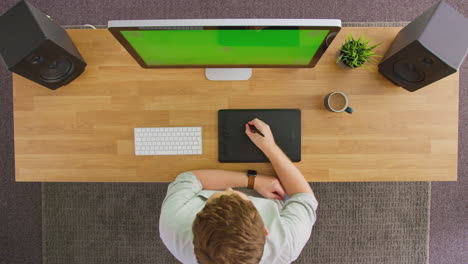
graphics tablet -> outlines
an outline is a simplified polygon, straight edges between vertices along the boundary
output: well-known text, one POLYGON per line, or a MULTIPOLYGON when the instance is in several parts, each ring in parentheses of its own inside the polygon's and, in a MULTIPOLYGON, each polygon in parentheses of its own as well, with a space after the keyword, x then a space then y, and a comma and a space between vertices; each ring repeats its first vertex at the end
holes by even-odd
POLYGON ((297 162, 301 160, 301 113, 299 109, 243 109, 241 110, 219 110, 218 114, 219 162, 241 163, 258 162, 269 162, 266 156, 251 141, 245 133, 245 124, 256 117, 269 125, 275 138, 275 142, 292 161, 297 162))

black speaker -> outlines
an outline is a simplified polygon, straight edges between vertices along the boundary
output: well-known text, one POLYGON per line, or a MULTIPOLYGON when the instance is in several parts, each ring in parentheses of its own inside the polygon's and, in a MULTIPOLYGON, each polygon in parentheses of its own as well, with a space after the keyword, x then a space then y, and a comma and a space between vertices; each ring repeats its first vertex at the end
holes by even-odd
POLYGON ((379 72, 394 83, 412 92, 456 72, 460 67, 468 51, 468 19, 444 2, 441 1, 426 11, 400 31, 389 49, 378 66, 379 72))
POLYGON ((51 20, 49 17, 25 1, 21 1, 0 17, 0 54, 4 63, 9 70, 51 89, 56 89, 67 84, 79 76, 84 70, 86 66, 85 62, 64 29, 51 20))

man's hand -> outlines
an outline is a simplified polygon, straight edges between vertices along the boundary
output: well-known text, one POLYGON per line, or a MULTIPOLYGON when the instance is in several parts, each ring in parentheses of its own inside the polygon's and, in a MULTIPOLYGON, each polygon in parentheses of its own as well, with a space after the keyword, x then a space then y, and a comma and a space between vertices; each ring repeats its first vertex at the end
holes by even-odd
POLYGON ((245 125, 245 132, 246 134, 256 146, 266 154, 271 149, 275 147, 276 145, 273 135, 270 129, 269 125, 260 120, 256 118, 251 121, 250 121, 246 124, 245 125), (250 129, 249 125, 254 125, 264 136, 264 137, 257 133, 256 133, 250 129))
POLYGON ((285 192, 278 178, 277 178, 273 176, 259 175, 257 176, 256 176, 254 188, 256 191, 266 198, 278 199, 279 200, 284 200, 285 196, 285 192))

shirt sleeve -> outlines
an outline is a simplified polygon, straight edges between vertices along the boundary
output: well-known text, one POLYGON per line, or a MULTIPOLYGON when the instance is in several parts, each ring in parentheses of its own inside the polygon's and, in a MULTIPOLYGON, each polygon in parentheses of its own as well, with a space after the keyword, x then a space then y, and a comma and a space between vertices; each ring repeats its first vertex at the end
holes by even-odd
POLYGON ((184 172, 176 177, 175 181, 171 183, 168 187, 167 194, 163 202, 162 207, 162 211, 173 210, 178 210, 186 204, 190 200, 196 196, 202 189, 202 185, 198 178, 194 174, 190 172, 184 172))
POLYGON ((280 214, 282 224, 286 233, 287 242, 290 248, 291 257, 291 261, 296 260, 303 248, 309 239, 312 231, 312 227, 316 220, 316 210, 318 206, 318 203, 313 193, 298 193, 291 196, 286 202, 280 214))

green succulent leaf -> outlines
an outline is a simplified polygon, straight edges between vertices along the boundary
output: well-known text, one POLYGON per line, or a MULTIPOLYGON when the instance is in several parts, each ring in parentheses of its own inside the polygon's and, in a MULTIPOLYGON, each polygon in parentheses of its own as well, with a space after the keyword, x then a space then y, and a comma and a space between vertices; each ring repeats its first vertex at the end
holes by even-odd
POLYGON ((348 35, 344 43, 340 49, 340 53, 341 53, 338 57, 336 61, 338 62, 342 62, 348 66, 352 68, 356 68, 360 67, 369 68, 363 64, 367 62, 376 62, 371 58, 377 57, 381 57, 381 55, 377 55, 372 50, 379 46, 381 42, 371 46, 368 46, 370 40, 366 39, 361 36, 356 39, 352 36, 348 35))

